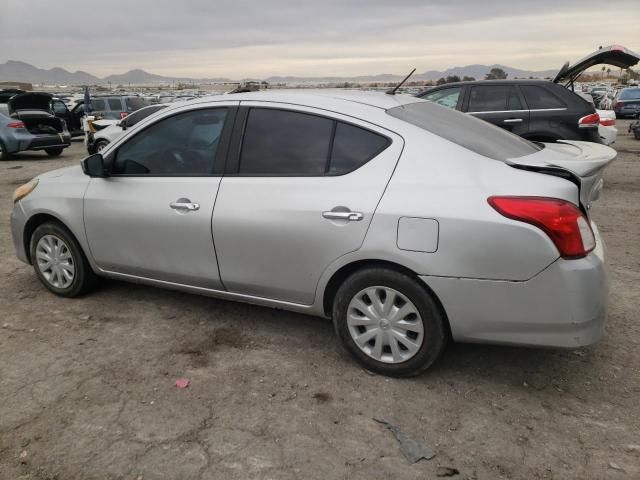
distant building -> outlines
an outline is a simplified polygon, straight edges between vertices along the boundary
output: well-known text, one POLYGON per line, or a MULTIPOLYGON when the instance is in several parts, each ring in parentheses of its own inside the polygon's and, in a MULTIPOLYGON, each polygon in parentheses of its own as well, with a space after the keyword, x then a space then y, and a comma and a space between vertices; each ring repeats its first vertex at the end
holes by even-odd
POLYGON ((0 89, 18 89, 26 91, 32 91, 34 86, 30 83, 18 82, 4 81, 0 81, 0 89))

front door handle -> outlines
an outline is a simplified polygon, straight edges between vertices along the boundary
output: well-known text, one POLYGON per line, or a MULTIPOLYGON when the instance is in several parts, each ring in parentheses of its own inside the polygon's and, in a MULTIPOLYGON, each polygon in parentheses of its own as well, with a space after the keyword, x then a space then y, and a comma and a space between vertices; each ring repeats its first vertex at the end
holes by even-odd
POLYGON ((324 218, 332 220, 360 221, 364 218, 363 214, 359 212, 343 211, 325 211, 322 215, 324 218))
POLYGON ((523 119, 521 118, 511 118, 503 120, 503 123, 519 123, 523 122, 523 119))
POLYGON ((178 202, 174 202, 170 203, 170 208, 171 208, 175 210, 194 211, 199 210, 200 206, 198 203, 187 202, 181 201, 176 201, 178 202))

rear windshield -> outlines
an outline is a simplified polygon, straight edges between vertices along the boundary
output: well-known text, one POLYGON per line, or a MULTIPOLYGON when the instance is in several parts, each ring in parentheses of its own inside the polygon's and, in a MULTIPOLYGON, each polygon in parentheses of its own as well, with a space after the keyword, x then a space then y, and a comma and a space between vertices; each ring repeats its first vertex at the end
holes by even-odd
POLYGON ((539 151, 542 147, 475 117, 429 102, 418 102, 392 108, 386 111, 391 115, 446 139, 483 156, 497 160, 503 161, 510 158, 516 158, 532 154, 539 151))
POLYGON ((624 89, 620 94, 619 100, 635 100, 640 99, 640 88, 635 88, 633 89, 624 89))

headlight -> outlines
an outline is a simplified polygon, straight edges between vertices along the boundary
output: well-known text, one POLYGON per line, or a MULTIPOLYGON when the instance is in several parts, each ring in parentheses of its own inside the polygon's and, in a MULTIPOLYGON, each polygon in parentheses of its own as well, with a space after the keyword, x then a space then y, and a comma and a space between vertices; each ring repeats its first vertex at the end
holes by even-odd
POLYGON ((13 194, 13 202, 15 203, 24 198, 34 190, 38 184, 38 180, 39 179, 35 178, 27 183, 17 188, 13 194))

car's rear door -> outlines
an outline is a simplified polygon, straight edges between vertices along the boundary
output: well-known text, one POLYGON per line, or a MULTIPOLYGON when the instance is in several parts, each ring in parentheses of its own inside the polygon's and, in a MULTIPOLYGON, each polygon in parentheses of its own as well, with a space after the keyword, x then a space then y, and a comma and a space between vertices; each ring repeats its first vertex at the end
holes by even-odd
POLYGON ((237 102, 222 102, 215 106, 186 107, 168 114, 139 130, 132 129, 130 135, 106 152, 106 162, 112 164, 112 174, 107 178, 92 178, 84 197, 84 223, 91 253, 98 266, 104 271, 218 290, 221 286, 211 228, 212 213, 221 178, 236 108, 237 102))
POLYGON ((464 111, 518 135, 525 135, 529 129, 529 112, 526 108, 516 87, 509 84, 481 84, 468 86, 468 92, 464 104, 464 111))
POLYGON ((213 230, 221 277, 225 287, 231 292, 304 304, 313 302, 318 281, 323 271, 336 259, 360 248, 377 205, 391 176, 402 150, 403 140, 398 135, 363 121, 318 109, 267 102, 244 102, 235 124, 240 126, 234 133, 237 143, 232 143, 227 172, 222 180, 213 216, 213 230))

